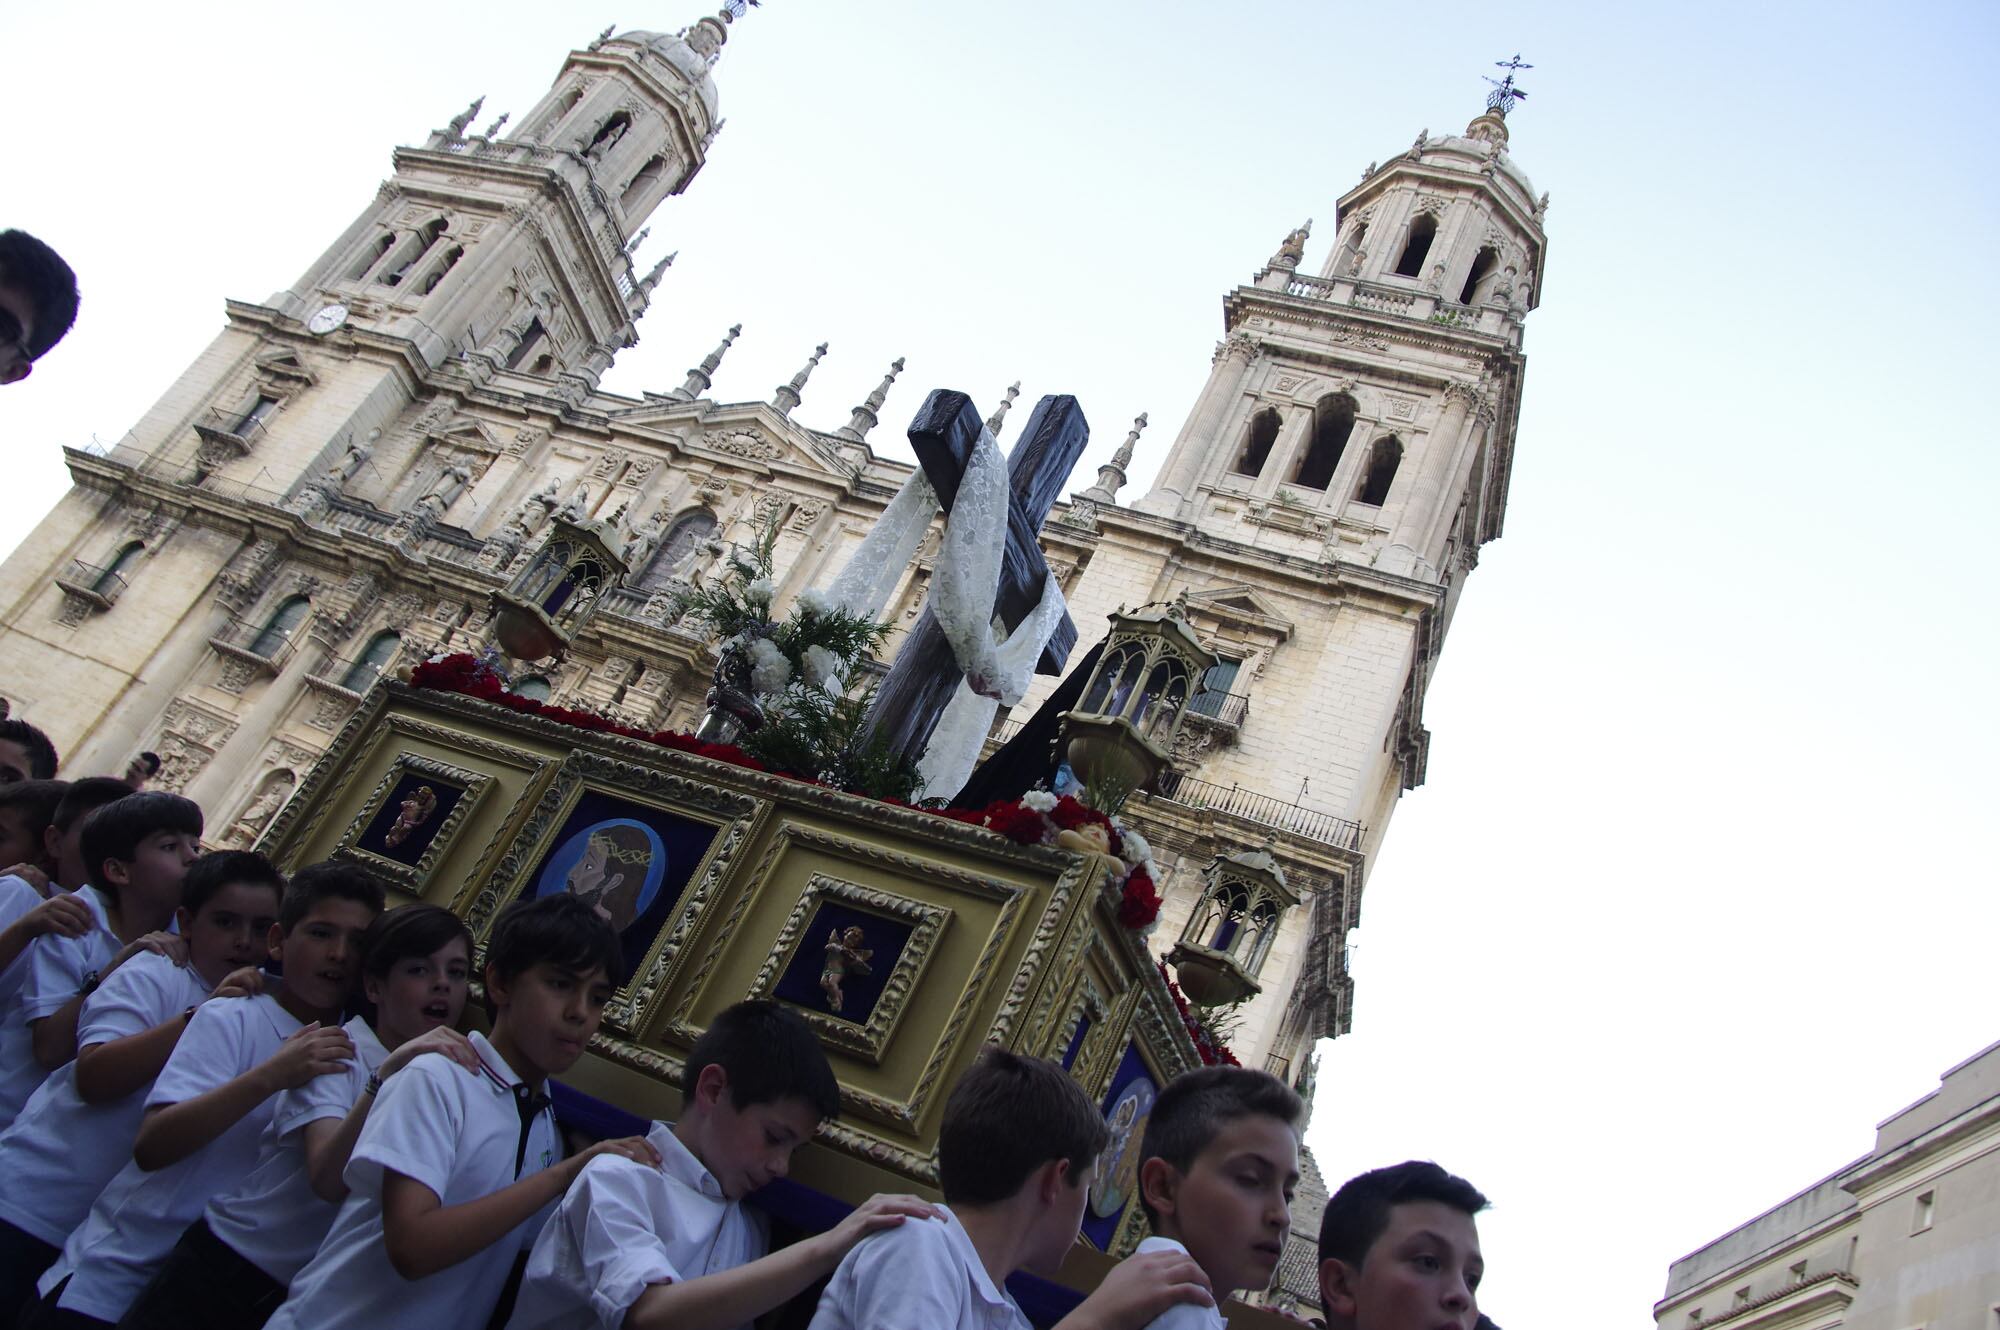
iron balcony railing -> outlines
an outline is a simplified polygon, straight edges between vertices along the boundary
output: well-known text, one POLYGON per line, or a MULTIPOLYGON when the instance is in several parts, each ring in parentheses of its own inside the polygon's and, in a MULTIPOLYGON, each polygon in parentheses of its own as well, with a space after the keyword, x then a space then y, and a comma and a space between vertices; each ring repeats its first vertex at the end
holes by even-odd
POLYGON ((1156 792, 1160 797, 1188 808, 1206 809, 1266 825, 1345 850, 1360 851, 1363 832, 1361 824, 1326 813, 1233 786, 1224 787, 1170 770, 1161 773, 1156 792))
POLYGON ((305 636, 303 623, 289 630, 233 617, 222 632, 210 639, 211 646, 222 653, 261 667, 270 674, 280 673, 296 652, 298 643, 305 636))
POLYGON ((127 585, 125 578, 117 573, 74 558, 54 580, 60 588, 94 605, 101 610, 107 610, 116 603, 127 585))
POLYGON ((1188 706, 1188 714, 1204 717, 1225 725, 1240 727, 1247 718, 1249 699, 1246 695, 1210 690, 1197 693, 1188 706))

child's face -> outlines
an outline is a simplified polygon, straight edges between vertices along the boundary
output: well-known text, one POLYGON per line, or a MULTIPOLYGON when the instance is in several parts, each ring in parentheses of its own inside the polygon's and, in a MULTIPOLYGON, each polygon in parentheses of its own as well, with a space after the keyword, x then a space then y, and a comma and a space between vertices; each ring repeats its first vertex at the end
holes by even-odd
POLYGON ((120 903, 178 907, 181 885, 188 867, 200 855, 199 837, 181 832, 160 830, 141 838, 130 861, 106 859, 106 871, 118 891, 120 903))
POLYGON ((1268 1115, 1254 1114, 1227 1121, 1179 1179, 1171 1180, 1171 1166, 1160 1160, 1153 1168, 1167 1167, 1172 1188, 1167 1206, 1160 1206, 1162 1234, 1179 1239, 1208 1276, 1218 1299, 1236 1290, 1266 1288, 1280 1261, 1291 1220, 1289 1206, 1299 1178, 1297 1138, 1289 1124, 1268 1115))
MULTIPOLYGON (((794 1096, 737 1108, 728 1092, 725 1076, 719 1096, 704 1104, 705 1122, 699 1138, 701 1163, 714 1175, 728 1198, 737 1200, 776 1179, 787 1176, 794 1151, 814 1136, 820 1120, 817 1111, 805 1101, 794 1096)), ((697 1098, 704 1098, 698 1085, 697 1098)))
POLYGON ((27 780, 32 776, 33 763, 26 747, 15 739, 0 739, 0 784, 12 784, 27 780))
POLYGON ((43 846, 27 822, 26 811, 16 808, 0 808, 0 870, 22 863, 40 865, 43 858, 43 846))
POLYGON ((184 907, 179 914, 181 930, 188 943, 191 966, 212 986, 236 969, 260 963, 267 952, 269 936, 278 913, 278 891, 262 884, 228 883, 218 891, 191 916, 184 907))
POLYGON ((313 903, 292 931, 279 937, 274 929, 271 953, 282 962, 284 988, 302 1007, 331 1012, 343 1008, 354 989, 361 959, 361 940, 377 913, 364 902, 332 897, 313 903))
POLYGON ((1484 1270, 1473 1216, 1439 1202, 1421 1201, 1392 1206, 1389 1223, 1368 1251, 1358 1272, 1335 1258, 1321 1264, 1322 1301, 1333 1323, 1351 1325, 1357 1330, 1473 1330, 1478 1318, 1476 1291, 1484 1270))
POLYGON ((530 1072, 556 1076, 575 1064, 599 1026, 604 1008, 614 992, 609 976, 601 967, 582 974, 544 962, 529 967, 507 981, 496 984, 497 972, 488 970, 488 984, 499 1010, 495 1029, 504 1020, 510 1040, 532 1066, 515 1070, 530 1080, 530 1072))
POLYGON ((377 1010, 376 1033, 389 1048, 442 1026, 456 1026, 466 1001, 470 965, 469 940, 457 936, 429 956, 407 956, 392 962, 386 975, 364 975, 364 993, 377 1010))

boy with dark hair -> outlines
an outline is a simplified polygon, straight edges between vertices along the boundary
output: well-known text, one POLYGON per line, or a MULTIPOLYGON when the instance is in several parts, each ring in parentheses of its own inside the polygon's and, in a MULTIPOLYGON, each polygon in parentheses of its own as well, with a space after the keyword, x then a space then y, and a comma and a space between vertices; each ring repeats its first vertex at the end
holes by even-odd
POLYGON ((194 802, 170 793, 132 794, 99 807, 83 820, 79 843, 88 883, 75 893, 93 911, 92 929, 74 937, 54 936, 34 948, 21 1007, 31 1029, 34 1057, 45 1072, 54 1070, 76 1056, 76 1023, 84 997, 108 974, 142 950, 162 951, 177 961, 186 961, 185 944, 168 931, 181 902, 181 885, 187 869, 200 852, 202 813, 194 802))
POLYGON ((27 378, 33 362, 62 339, 74 324, 79 301, 76 279, 71 267, 47 244, 20 230, 0 231, 0 386, 27 378))
MULTIPOLYGON (((18 718, 0 719, 0 786, 29 779, 48 780, 55 778, 59 764, 57 753, 51 742, 40 729, 18 718)), ((4 323, 0 321, 0 336, 4 336, 4 323)))
POLYGON ((158 755, 151 751, 141 751, 129 762, 121 778, 133 791, 143 791, 148 781, 157 775, 162 763, 158 755))
POLYGON ((26 956, 35 939, 52 934, 74 939, 95 928, 96 918, 88 904, 71 894, 86 881, 80 850, 80 823, 90 810, 131 793, 121 782, 96 777, 75 782, 26 782, 0 788, 0 800, 27 790, 26 799, 38 799, 37 785, 63 786, 38 850, 0 876, 0 1131, 9 1124, 46 1074, 34 1057, 32 1039, 22 1005, 30 967, 26 956))
MULTIPOLYGON (((956 1084, 946 1106, 937 1152, 944 1204, 937 1218, 912 1220, 867 1236, 842 1260, 819 1302, 811 1330, 931 1330, 944 1326, 989 1330, 1028 1330, 1030 1323, 1003 1286, 1017 1269, 1052 1276, 1075 1241, 1097 1161, 1110 1136, 1097 1108, 1058 1064, 989 1047, 956 1084)), ((1121 1262, 1057 1330, 1136 1330, 1175 1304, 1210 1300, 1200 1269, 1184 1254, 1152 1253, 1121 1262)))
POLYGON ((591 1162, 573 1183, 535 1243, 510 1330, 592 1330, 607 1325, 636 1330, 745 1326, 828 1274, 861 1237, 914 1216, 931 1217, 934 1207, 913 1196, 875 1195, 833 1229, 769 1254, 765 1224, 742 1204, 744 1196, 788 1172, 791 1156, 839 1107, 838 1084, 816 1036, 800 1017, 773 1001, 744 1001, 722 1011, 692 1048, 683 1074, 683 1112, 676 1124, 654 1123, 647 1137, 664 1161, 655 1169, 610 1154, 591 1162))
POLYGON ((1484 1270, 1474 1218, 1489 1202, 1473 1185, 1429 1161, 1410 1161, 1359 1175, 1341 1186, 1326 1206, 1318 1242, 1319 1282, 1329 1330, 1473 1330, 1479 1317, 1475 1295, 1484 1270))
MULTIPOLYGON (((1290 1202, 1300 1176, 1297 1161, 1302 1101, 1286 1084, 1265 1072, 1217 1065, 1177 1076, 1157 1096, 1140 1146, 1139 1199, 1153 1232, 1138 1247, 1137 1252, 1170 1251, 1191 1255, 1207 1277, 1218 1303, 1238 1290, 1263 1291, 1278 1267, 1290 1225, 1290 1202)), ((1152 1321, 1152 1330, 1221 1330, 1225 1323, 1219 1308, 1182 1305, 1152 1321)))
POLYGON ((496 1317, 515 1258, 533 1244, 545 1215, 591 1158, 611 1153, 657 1168, 659 1153, 641 1136, 607 1141, 559 1164, 560 1143, 545 1090, 547 1077, 569 1070, 597 1028, 623 956, 617 933, 592 907, 567 892, 507 906, 492 928, 485 968, 487 1002, 494 1013, 491 1037, 469 1036, 480 1067, 474 1072, 439 1054, 418 1057, 383 1086, 354 1146, 344 1177, 350 1191, 316 1256, 292 1282, 289 1297, 267 1324, 275 1330, 376 1330, 385 1325, 416 1325, 428 1330, 478 1330, 496 1317))
POLYGON ((0 1134, 0 1172, 10 1183, 0 1194, 0 1323, 6 1323, 30 1300, 37 1280, 128 1157, 144 1111, 145 1092, 157 1076, 199 1005, 213 996, 242 996, 248 989, 234 972, 258 961, 278 912, 284 879, 263 855, 226 851, 199 859, 188 872, 178 921, 190 953, 185 968, 158 954, 144 952, 116 971, 87 999, 79 1026, 80 1056, 48 1077, 11 1128, 0 1134))
POLYGON ((46 877, 53 867, 47 863, 46 833, 69 782, 50 779, 33 779, 0 786, 0 865, 10 875, 19 864, 31 867, 46 877))
POLYGON ((108 1184, 41 1283, 43 1325, 116 1324, 211 1198, 237 1184, 252 1168, 278 1093, 343 1068, 355 1050, 337 1023, 360 966, 360 939, 383 906, 381 880, 356 866, 326 861, 295 873, 265 939, 269 956, 283 968, 257 995, 210 1001, 197 1009, 148 1094, 130 1163, 108 1184))

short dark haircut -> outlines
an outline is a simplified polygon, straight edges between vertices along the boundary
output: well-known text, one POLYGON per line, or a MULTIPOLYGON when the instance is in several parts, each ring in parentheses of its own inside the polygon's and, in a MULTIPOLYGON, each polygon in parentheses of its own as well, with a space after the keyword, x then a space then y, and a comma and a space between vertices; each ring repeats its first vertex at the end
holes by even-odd
POLYGON ((136 759, 145 766, 148 776, 156 775, 162 764, 158 754, 150 750, 140 751, 136 759))
POLYGON ((38 358, 64 337, 75 321, 80 300, 74 271, 49 245, 20 230, 0 231, 0 283, 20 289, 34 306, 34 327, 25 347, 31 361, 38 358))
MULTIPOLYGON (((1253 1115, 1271 1116, 1296 1130, 1305 1111, 1302 1099, 1279 1079, 1263 1071, 1223 1065, 1198 1069, 1174 1078, 1159 1093, 1149 1116, 1140 1148, 1141 1165, 1150 1158, 1161 1157, 1184 1175, 1227 1122, 1253 1115)), ((1158 1219, 1140 1189, 1140 1201, 1149 1222, 1157 1228, 1158 1219)))
POLYGON ((459 917, 444 907, 426 903, 415 903, 389 910, 375 918, 363 939, 362 973, 378 977, 386 976, 397 961, 415 957, 428 957, 456 938, 466 940, 468 966, 472 957, 472 940, 469 928, 459 917))
POLYGON ((800 1016, 772 1001, 752 1000, 738 1003, 720 1012, 693 1045, 681 1079, 684 1096, 691 1099, 703 1069, 717 1064, 727 1073, 732 1105, 738 1109, 794 1097, 811 1106, 822 1120, 837 1118, 840 1105, 838 1083, 817 1036, 800 1016))
POLYGON ((161 791, 132 793, 127 786, 125 796, 101 805, 89 814, 81 828, 80 849, 90 884, 115 899, 116 889, 104 874, 104 862, 113 859, 129 863, 136 855, 137 847, 146 837, 164 831, 199 837, 204 825, 199 805, 179 795, 161 791))
POLYGON ((1488 1199, 1469 1182, 1428 1161, 1410 1161, 1360 1174, 1342 1185, 1328 1203, 1323 1215, 1318 1244, 1319 1261, 1337 1258, 1358 1269, 1377 1240, 1387 1228, 1396 1205, 1425 1202, 1442 1204, 1472 1216, 1489 1206, 1488 1199))
POLYGON ((385 905, 386 888, 382 879, 372 872, 355 864, 328 859, 302 868, 294 874, 281 902, 278 919, 282 931, 288 936, 318 902, 341 898, 361 903, 379 916, 385 905))
POLYGON ((113 801, 132 796, 134 792, 129 784, 118 778, 96 776, 78 779, 70 783, 52 818, 52 824, 60 833, 67 833, 82 816, 113 801))
POLYGON ((29 834, 36 840, 39 852, 42 833, 52 822, 70 783, 59 780, 31 779, 0 786, 0 809, 12 809, 23 814, 29 834))
POLYGON ((601 969, 615 983, 623 964, 622 948, 615 928, 592 906, 567 891, 531 900, 518 900, 505 908, 491 929, 485 967, 505 983, 539 963, 582 976, 601 969))
POLYGON ((284 877, 268 858, 259 853, 236 850, 224 850, 203 855, 190 865, 182 887, 182 906, 192 917, 226 886, 234 884, 268 887, 274 892, 274 903, 281 901, 287 889, 284 877))
POLYGON ((1071 1180, 1080 1185, 1087 1170, 1109 1142, 1109 1130, 1099 1110, 1059 1064, 990 1046, 956 1083, 946 1104, 938 1148, 941 1190, 947 1203, 991 1204, 1015 1195, 1035 1170, 1051 1160, 1067 1160, 1071 1180))
POLYGON ((0 740, 10 740, 20 744, 28 756, 30 766, 29 777, 39 780, 53 779, 56 775, 59 763, 57 751, 43 731, 26 721, 11 717, 0 721, 0 740))

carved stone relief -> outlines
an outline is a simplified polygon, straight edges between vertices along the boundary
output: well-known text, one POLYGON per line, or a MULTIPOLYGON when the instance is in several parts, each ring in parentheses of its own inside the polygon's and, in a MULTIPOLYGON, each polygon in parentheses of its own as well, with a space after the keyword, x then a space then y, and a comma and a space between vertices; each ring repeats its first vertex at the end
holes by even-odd
POLYGON ((177 699, 170 703, 162 718, 160 737, 150 746, 161 758, 162 766, 150 784, 156 788, 180 793, 198 775, 237 728, 237 722, 232 718, 184 699, 177 699))

